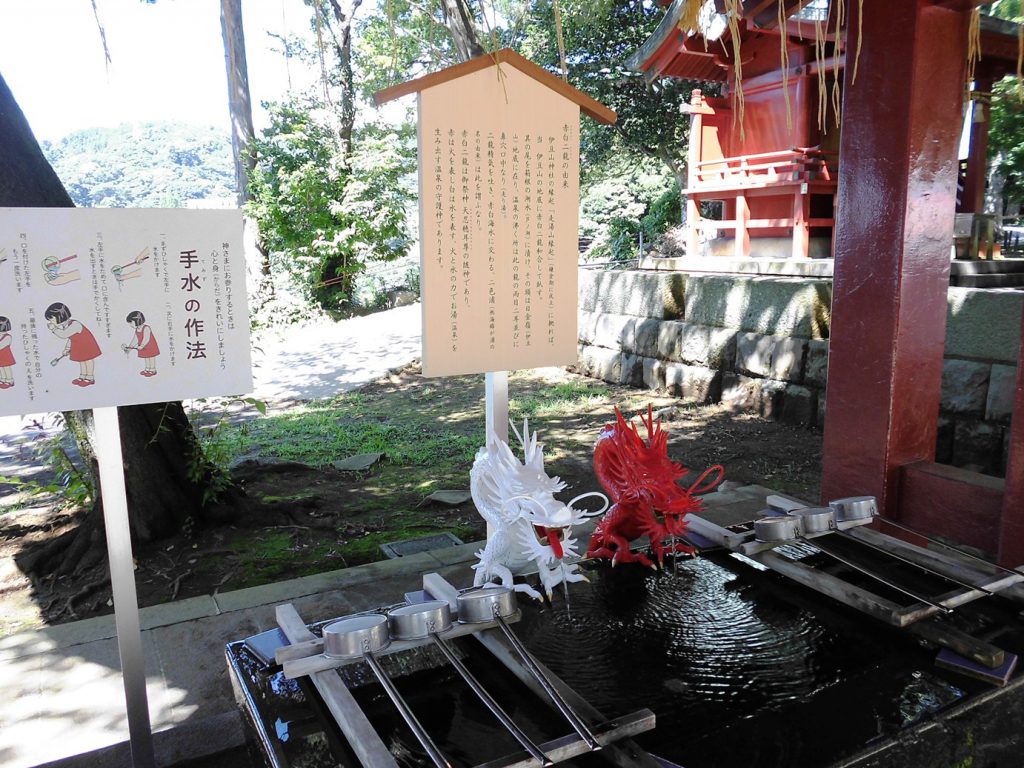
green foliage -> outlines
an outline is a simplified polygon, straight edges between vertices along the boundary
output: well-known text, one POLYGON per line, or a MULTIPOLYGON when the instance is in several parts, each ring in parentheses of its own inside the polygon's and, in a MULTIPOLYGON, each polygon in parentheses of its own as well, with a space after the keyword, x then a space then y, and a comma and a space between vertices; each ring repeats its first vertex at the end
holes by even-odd
POLYGON ((650 160, 633 161, 618 159, 604 163, 602 170, 609 175, 600 179, 592 175, 591 182, 581 193, 580 230, 582 235, 594 238, 587 255, 589 261, 620 261, 635 258, 638 254, 639 234, 643 232, 645 242, 652 242, 669 227, 679 222, 681 201, 679 187, 660 165, 650 160))
POLYGON ((48 466, 54 475, 54 479, 48 482, 43 482, 11 476, 0 476, 0 484, 16 486, 31 496, 54 496, 58 501, 56 506, 66 508, 83 508, 89 506, 95 497, 95 492, 89 473, 79 466, 65 448, 65 432, 59 432, 36 443, 34 448, 37 464, 48 466))
MULTIPOLYGON (((640 155, 658 159, 678 177, 685 164, 688 121, 680 117, 679 106, 688 100, 694 84, 676 80, 661 80, 648 84, 641 73, 627 69, 626 62, 652 34, 664 16, 664 9, 658 5, 640 0, 567 0, 561 4, 570 83, 616 111, 618 119, 614 127, 602 126, 587 118, 582 121, 582 152, 585 176, 591 172, 599 172, 607 159, 625 153, 635 158, 640 155)), ((560 68, 552 4, 549 0, 527 3, 522 29, 511 41, 523 55, 554 71, 560 68)))
MULTIPOLYGON (((259 414, 265 416, 267 412, 267 406, 265 402, 252 397, 220 398, 215 403, 217 417, 214 423, 195 429, 196 441, 195 450, 186 458, 185 467, 189 481, 203 485, 203 496, 201 502, 204 507, 215 502, 232 484, 229 467, 231 462, 237 455, 237 442, 224 435, 229 423, 228 415, 232 406, 238 405, 243 408, 249 406, 255 408, 259 414)), ((206 398, 195 400, 193 405, 201 405, 209 402, 206 398)))
POLYGON ((444 25, 439 2, 412 2, 408 0, 378 0, 374 11, 358 21, 358 36, 355 42, 353 59, 357 74, 358 88, 363 99, 369 102, 375 92, 404 81, 458 63, 451 37, 444 25))
POLYGON ((75 131, 57 142, 42 142, 42 149, 76 204, 85 207, 180 207, 190 200, 235 198, 235 186, 230 137, 217 129, 162 122, 75 131))
POLYGON ((1024 198, 1024 131, 1022 131, 1022 113, 1024 113, 1024 91, 1015 78, 1006 78, 994 86, 989 139, 990 145, 990 156, 994 153, 999 153, 1002 157, 1000 171, 1005 179, 1003 194, 1004 199, 1019 200, 1024 198))
POLYGON ((1022 14, 1022 4, 1021 0, 996 0, 996 1, 981 7, 982 13, 1013 21, 1024 21, 1024 14, 1022 14))
POLYGON ((388 261, 405 254, 409 246, 407 207, 413 195, 403 178, 414 169, 414 136, 411 125, 392 130, 369 125, 356 132, 350 154, 339 138, 334 116, 311 99, 296 99, 287 104, 269 105, 271 125, 254 144, 258 162, 251 179, 252 201, 247 209, 258 223, 274 267, 290 275, 306 297, 328 311, 342 313, 352 308, 354 279, 370 261, 388 261))

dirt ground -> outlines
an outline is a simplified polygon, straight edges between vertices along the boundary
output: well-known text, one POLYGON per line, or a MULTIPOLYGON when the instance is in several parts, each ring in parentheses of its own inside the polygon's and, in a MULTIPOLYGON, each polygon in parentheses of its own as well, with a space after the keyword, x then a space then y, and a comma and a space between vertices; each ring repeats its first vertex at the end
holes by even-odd
MULTIPOLYGON (((330 403, 325 421, 331 429, 393 428, 408 438, 448 436, 427 458, 405 455, 392 460, 386 443, 379 461, 361 472, 336 469, 329 454, 321 464, 276 455, 273 432, 254 449, 251 430, 259 428, 258 420, 235 428, 243 461, 236 460, 231 475, 245 490, 249 506, 239 522, 136 547, 136 576, 140 605, 145 606, 331 570, 383 558, 380 543, 450 531, 466 541, 483 537, 483 524, 470 500, 451 506, 424 499, 439 489, 467 489, 472 457, 483 431, 483 381, 480 375, 424 380, 415 364, 365 386, 355 394, 330 403)), ((592 472, 592 446, 601 427, 612 420, 616 405, 629 416, 652 404, 670 433, 669 455, 697 473, 714 464, 723 464, 727 481, 759 483, 799 497, 817 499, 822 435, 716 406, 689 406, 667 397, 598 382, 557 368, 515 373, 510 379, 511 416, 527 415, 546 447, 547 472, 567 482, 564 498, 600 488, 592 472)), ((0 497, 0 634, 113 612, 105 565, 68 578, 32 580, 17 567, 18 554, 76 525, 81 511, 52 509, 49 505, 15 508, 0 497)), ((313 448, 329 439, 313 433, 306 439, 313 448)), ((290 419, 291 411, 277 411, 266 418, 290 419)))

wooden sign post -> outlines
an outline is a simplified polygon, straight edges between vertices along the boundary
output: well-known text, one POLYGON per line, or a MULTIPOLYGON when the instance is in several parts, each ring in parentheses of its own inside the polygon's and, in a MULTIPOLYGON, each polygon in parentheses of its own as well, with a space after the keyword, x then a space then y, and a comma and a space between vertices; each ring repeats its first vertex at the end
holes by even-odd
POLYGON ((137 768, 155 767, 147 697, 117 406, 251 392, 252 382, 240 211, 221 211, 4 208, 0 210, 0 360, 0 416, 42 412, 92 409, 117 632, 133 762, 137 768))
POLYGON ((615 113, 545 70, 507 48, 377 93, 374 100, 379 104, 410 93, 418 93, 418 136, 423 343, 422 364, 425 377, 486 372, 487 431, 507 437, 507 370, 573 363, 577 355, 577 284, 579 180, 579 123, 580 111, 603 123, 615 123, 615 113))

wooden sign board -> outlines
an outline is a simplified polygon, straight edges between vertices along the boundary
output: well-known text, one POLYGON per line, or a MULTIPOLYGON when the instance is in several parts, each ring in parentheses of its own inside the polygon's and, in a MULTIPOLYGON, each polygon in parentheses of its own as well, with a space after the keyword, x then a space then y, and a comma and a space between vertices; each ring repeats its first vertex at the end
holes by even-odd
POLYGON ((581 109, 606 122, 614 122, 614 113, 513 52, 502 50, 377 94, 377 103, 418 91, 418 129, 423 346, 422 363, 425 377, 569 364, 577 359, 577 288, 579 177, 579 125, 581 109))
POLYGON ((237 210, 209 211, 123 209, 0 208, 0 416, 38 412, 82 409, 244 393, 252 391, 248 313, 246 305, 241 213, 237 210))

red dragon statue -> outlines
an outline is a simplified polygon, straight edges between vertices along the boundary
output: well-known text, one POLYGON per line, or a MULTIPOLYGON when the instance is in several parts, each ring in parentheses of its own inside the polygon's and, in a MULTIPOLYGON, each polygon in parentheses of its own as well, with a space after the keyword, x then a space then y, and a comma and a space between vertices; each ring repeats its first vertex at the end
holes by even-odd
POLYGON ((687 528, 684 515, 703 510, 703 500, 697 495, 715 488, 724 478, 724 468, 718 464, 706 470, 688 489, 677 484, 688 472, 687 468, 668 459, 668 433, 662 429, 660 419, 656 424, 650 404, 646 418, 641 413, 639 417, 648 430, 647 442, 641 437, 635 424, 624 419, 616 407, 616 422, 605 426, 599 434, 594 455, 595 474, 613 504, 596 527, 587 552, 587 558, 610 558, 613 566, 619 563, 638 562, 653 568, 654 564, 644 553, 632 553, 628 542, 641 536, 649 536, 652 554, 661 565, 667 551, 695 553, 693 547, 675 541, 687 528), (714 473, 718 474, 712 481, 708 478, 714 473))

